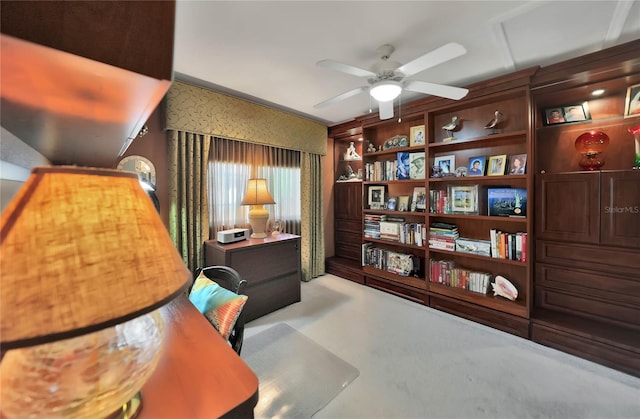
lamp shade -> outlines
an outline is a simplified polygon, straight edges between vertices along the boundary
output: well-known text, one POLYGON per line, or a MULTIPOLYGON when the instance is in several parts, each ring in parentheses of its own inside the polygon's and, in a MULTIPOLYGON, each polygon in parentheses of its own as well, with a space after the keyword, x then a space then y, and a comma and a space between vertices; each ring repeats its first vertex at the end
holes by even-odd
POLYGON ((402 85, 398 82, 390 80, 384 80, 374 84, 370 89, 370 95, 378 101, 383 102, 387 102, 393 100, 398 97, 401 93, 402 89, 402 85))
POLYGON ((241 205, 254 205, 275 204, 274 200, 267 188, 266 179, 256 178, 252 178, 248 180, 247 186, 243 200, 242 199, 241 205))
POLYGON ((190 281, 190 273, 184 264, 152 202, 140 185, 137 174, 115 170, 57 166, 34 168, 30 177, 2 214, 0 221, 0 334, 3 350, 29 346, 82 335, 118 324, 159 308, 180 294, 190 281))

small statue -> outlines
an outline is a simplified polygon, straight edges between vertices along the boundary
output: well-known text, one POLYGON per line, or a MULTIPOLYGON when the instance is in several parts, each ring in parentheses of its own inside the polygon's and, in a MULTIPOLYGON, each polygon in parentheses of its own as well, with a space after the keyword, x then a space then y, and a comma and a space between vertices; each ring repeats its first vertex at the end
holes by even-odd
POLYGON ((357 177, 353 169, 350 165, 347 165, 346 168, 346 178, 349 179, 353 179, 357 177))
POLYGON ((369 142, 367 149, 367 152, 370 153, 376 152, 376 149, 374 145, 372 144, 374 143, 369 142))
POLYGON ((451 122, 442 126, 442 129, 446 131, 448 136, 448 137, 443 139, 443 142, 446 142, 451 141, 456 139, 453 135, 453 131, 458 127, 459 118, 457 116, 453 116, 451 122))
POLYGON ((504 119, 504 115, 498 110, 497 109, 494 113, 494 117, 490 120, 484 128, 486 129, 490 129, 492 130, 491 134, 495 134, 498 133, 497 127, 504 119))
POLYGON ((362 158, 361 157, 357 152, 355 147, 354 142, 350 142, 350 145, 345 153, 344 158, 344 160, 359 160, 362 158))

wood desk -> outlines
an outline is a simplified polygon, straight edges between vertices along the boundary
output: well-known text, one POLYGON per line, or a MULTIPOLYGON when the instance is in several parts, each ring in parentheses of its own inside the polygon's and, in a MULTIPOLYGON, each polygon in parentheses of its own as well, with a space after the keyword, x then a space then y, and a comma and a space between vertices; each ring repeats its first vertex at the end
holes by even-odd
POLYGON ((190 302, 187 297, 183 295, 161 309, 166 325, 166 339, 163 353, 158 366, 149 380, 142 388, 142 408, 138 419, 197 419, 225 417, 253 418, 253 410, 258 400, 258 378, 209 323, 206 319, 190 302))

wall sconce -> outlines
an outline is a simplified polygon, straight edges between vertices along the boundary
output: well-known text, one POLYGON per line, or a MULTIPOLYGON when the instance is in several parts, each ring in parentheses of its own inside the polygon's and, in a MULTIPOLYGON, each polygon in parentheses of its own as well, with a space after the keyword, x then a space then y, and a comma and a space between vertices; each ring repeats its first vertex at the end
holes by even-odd
POLYGON ((104 417, 125 407, 140 408, 139 391, 153 371, 160 356, 164 336, 162 317, 158 309, 182 293, 191 277, 152 202, 141 187, 137 174, 116 170, 58 166, 34 168, 30 177, 2 214, 0 221, 0 329, 2 356, 0 367, 2 417, 104 417))
POLYGON ((248 180, 247 187, 241 205, 251 205, 251 208, 249 212, 249 220, 252 230, 251 238, 265 238, 266 236, 265 230, 269 215, 268 210, 264 209, 262 205, 269 204, 275 204, 274 200, 267 188, 266 179, 253 178, 248 180))

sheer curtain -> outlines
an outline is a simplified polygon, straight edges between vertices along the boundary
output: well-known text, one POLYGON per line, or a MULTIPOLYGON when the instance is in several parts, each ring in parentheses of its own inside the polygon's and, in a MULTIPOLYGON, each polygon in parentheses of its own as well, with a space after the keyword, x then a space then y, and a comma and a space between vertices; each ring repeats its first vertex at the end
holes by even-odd
POLYGON ((292 234, 301 235, 300 180, 300 152, 262 145, 214 137, 211 148, 207 178, 209 187, 209 199, 211 236, 215 237, 216 232, 227 229, 249 227, 248 220, 249 206, 239 205, 243 198, 248 179, 254 177, 265 178, 270 192, 277 204, 264 206, 269 212, 269 221, 280 219, 283 223, 283 231, 292 234))

